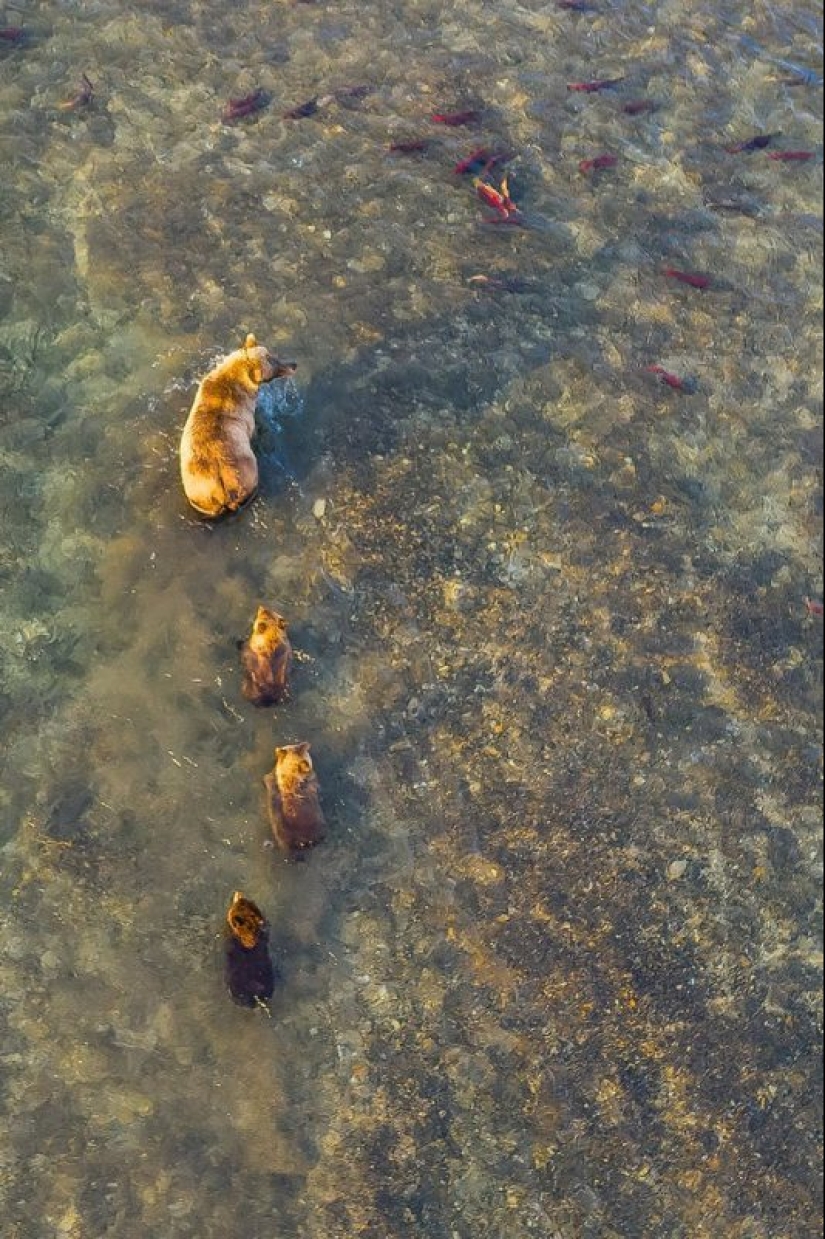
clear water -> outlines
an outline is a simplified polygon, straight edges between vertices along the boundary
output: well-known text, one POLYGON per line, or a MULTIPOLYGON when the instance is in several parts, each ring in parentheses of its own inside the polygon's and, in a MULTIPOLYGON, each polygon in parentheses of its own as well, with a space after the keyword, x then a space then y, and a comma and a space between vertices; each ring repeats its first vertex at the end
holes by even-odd
POLYGON ((532 3, 66 3, 19 3, 0 8, 0 25, 26 27, 26 42, 0 41, 0 585, 0 942, 0 1209, 3 1239, 226 1239, 562 1239, 632 1237, 798 1239, 819 1234, 821 622, 805 601, 821 599, 821 30, 818 4, 595 2, 584 14, 532 3), (264 409, 262 496, 238 521, 207 528, 187 510, 177 477, 177 440, 199 376, 248 331, 299 362, 297 384, 264 409), (277 743, 311 740, 331 829, 306 864, 286 865, 269 845, 261 782, 277 743), (223 911, 238 887, 266 909, 282 982, 268 1015, 232 1006, 221 979, 223 911), (260 713, 240 698, 236 645, 261 601, 285 613, 300 652, 290 705, 260 713), (452 164, 481 143, 512 152, 511 185, 531 228, 496 227, 452 164), (780 132, 771 149, 812 149, 808 164, 723 150, 760 132, 780 132), (223 104, 260 86, 273 96, 265 112, 233 127, 220 123, 223 104), (362 83, 374 88, 291 122, 282 113, 313 97, 362 83), (438 127, 428 116, 464 108, 483 113, 473 128, 438 127), (665 265, 711 275, 704 292, 663 277, 665 265), (578 163, 608 150, 620 157, 614 169, 581 175, 578 163), (680 393, 645 369, 655 363, 696 384, 680 393), (606 92, 568 92, 568 82, 623 77, 606 92), (85 73, 95 88, 92 104, 66 109, 85 73), (429 138, 424 153, 388 155, 389 142, 429 138), (629 117, 623 105, 645 96, 657 110, 629 117))

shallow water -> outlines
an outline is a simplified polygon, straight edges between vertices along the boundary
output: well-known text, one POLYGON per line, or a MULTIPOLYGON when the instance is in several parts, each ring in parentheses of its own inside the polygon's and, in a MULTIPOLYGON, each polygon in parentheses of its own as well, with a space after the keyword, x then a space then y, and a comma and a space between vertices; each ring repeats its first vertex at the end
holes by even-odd
POLYGON ((150 3, 18 4, 0 8, 0 26, 24 26, 26 40, 0 42, 0 505, 1 943, 0 1203, 3 1239, 282 1236, 292 1239, 570 1239, 623 1236, 799 1239, 819 1233, 821 1148, 821 617, 805 601, 821 599, 821 29, 815 4, 607 4, 576 14, 542 3, 150 3), (271 392, 262 411, 262 494, 238 520, 207 527, 185 507, 176 470, 178 437, 199 376, 249 331, 299 364, 295 387, 271 392), (287 865, 269 845, 261 781, 277 744, 310 739, 330 824, 328 841, 303 864, 287 865), (236 888, 266 909, 282 983, 267 1014, 233 1007, 222 981, 222 916, 236 888), (299 654, 289 705, 258 712, 241 698, 236 646, 261 600, 285 613, 299 654), (497 227, 453 164, 481 144, 511 152, 511 188, 530 227, 497 227), (223 104, 260 86, 273 100, 257 117, 222 125, 223 104), (773 131, 773 149, 812 149, 808 164, 723 149, 773 131), (364 83, 372 93, 330 101, 300 121, 282 115, 310 98, 364 83), (436 126, 433 111, 480 110, 474 127, 436 126), (665 278, 665 265, 711 275, 704 292, 665 278), (622 77, 603 93, 568 92, 568 82, 622 77), (694 383, 675 391, 645 368, 656 363, 694 383), (617 166, 585 176, 578 163, 608 150, 617 166), (67 109, 85 71, 96 90, 91 104, 67 109), (425 152, 388 154, 388 143, 421 138, 425 152), (623 105, 643 97, 657 109, 630 117, 623 105))

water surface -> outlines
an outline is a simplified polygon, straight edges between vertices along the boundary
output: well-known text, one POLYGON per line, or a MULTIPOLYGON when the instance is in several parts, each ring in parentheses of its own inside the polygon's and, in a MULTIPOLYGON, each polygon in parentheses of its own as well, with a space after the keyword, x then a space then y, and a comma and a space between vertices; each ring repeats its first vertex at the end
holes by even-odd
POLYGON ((820 1233, 821 1017, 821 617, 805 601, 821 599, 821 29, 814 4, 595 4, 580 14, 543 3, 149 3, 21 4, 1 13, 28 36, 0 43, 0 505, 0 833, 2 1066, 0 1204, 8 1239, 221 1239, 240 1230, 247 1239, 806 1238, 820 1233), (261 496, 239 520, 207 527, 186 508, 176 471, 178 437, 199 376, 249 332, 300 363, 296 384, 263 407, 261 496), (328 841, 303 865, 287 865, 269 845, 261 782, 276 744, 311 740, 330 826, 328 841), (235 888, 266 909, 282 982, 268 1014, 233 1007, 221 978, 222 916, 235 888), (241 698, 236 650, 260 601, 285 613, 300 654, 289 706, 257 712, 241 698), (479 145, 511 153, 510 186, 530 227, 497 226, 453 165, 479 145), (219 119, 225 102, 262 87, 272 103, 233 127, 219 119), (364 84, 298 121, 283 113, 310 99, 364 84), (778 133, 769 149, 731 156, 725 148, 759 133, 778 133), (666 278, 665 266, 710 275, 705 291, 666 278), (436 126, 431 114, 478 110, 473 126, 436 126), (582 175, 580 160, 616 153, 616 167, 582 175), (614 89, 585 94, 568 83, 621 77, 614 89), (85 72, 95 88, 91 104, 68 108, 85 72), (813 151, 808 163, 769 160, 781 149, 813 151), (673 390, 649 366, 684 377, 692 391, 673 390), (421 139, 424 152, 389 154, 389 144, 421 139))

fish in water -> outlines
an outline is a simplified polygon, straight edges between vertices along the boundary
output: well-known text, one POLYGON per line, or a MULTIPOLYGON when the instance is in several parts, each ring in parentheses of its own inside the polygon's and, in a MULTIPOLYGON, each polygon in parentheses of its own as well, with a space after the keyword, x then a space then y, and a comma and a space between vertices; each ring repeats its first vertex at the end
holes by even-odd
POLYGON ((455 164, 453 168, 454 174, 459 175, 473 174, 483 176, 498 164, 508 162, 510 156, 501 151, 493 151, 483 146, 475 149, 467 156, 455 164))
POLYGON ((500 190, 476 177, 474 184, 478 197, 488 206, 495 210, 502 219, 508 219, 512 214, 517 213, 517 208, 510 198, 508 184, 506 178, 501 181, 500 190))
POLYGON ((658 109, 658 105, 656 101, 646 98, 641 98, 627 101, 623 106, 622 111, 629 116, 636 116, 654 112, 658 109))
POLYGON ((623 81, 623 77, 608 79, 598 79, 587 81, 583 81, 568 83, 567 88, 569 92, 592 94, 611 89, 623 81))
POLYGON ((618 162, 618 157, 610 153, 606 153, 592 158, 582 160, 579 164, 579 170, 581 174, 586 174, 592 171, 596 171, 608 169, 615 167, 618 162))
POLYGON ((243 97, 229 99, 222 110, 221 119, 225 124, 231 124, 243 119, 256 115, 266 108, 271 101, 271 95, 261 87, 243 97))
POLYGON ((814 152, 805 150, 783 150, 768 153, 768 158, 775 162, 806 162, 814 158, 814 152))
POLYGON ((68 111, 73 110, 78 110, 83 107, 90 105, 94 97, 94 86, 88 77, 84 72, 81 76, 81 80, 79 88, 75 95, 60 104, 60 109, 68 111))
POLYGON ((450 127, 456 127, 473 124, 480 120, 480 112, 476 110, 468 110, 451 113, 436 113, 432 114, 430 119, 435 123, 444 125, 450 127))
POLYGON ((695 289, 702 290, 707 289, 711 283, 710 277, 706 275, 694 272, 690 272, 671 267, 664 267, 663 274, 668 277, 695 289))
POLYGON ((658 376, 663 383, 674 390, 684 392, 688 394, 693 393, 696 389, 696 385, 694 381, 690 379, 685 379, 657 364, 653 364, 646 367, 647 371, 658 376))
POLYGON ((402 140, 391 143, 388 147, 389 153, 396 154, 408 154, 423 153, 427 151, 431 144, 429 139, 423 138, 402 140))
POLYGON ((734 144, 725 148, 728 154, 733 154, 747 153, 764 149, 775 139, 781 135, 777 132, 772 133, 758 134, 734 144))
POLYGON ((319 111, 321 104, 319 97, 314 97, 301 104, 295 106, 287 111, 283 114, 285 119, 299 119, 308 117, 314 115, 319 111))

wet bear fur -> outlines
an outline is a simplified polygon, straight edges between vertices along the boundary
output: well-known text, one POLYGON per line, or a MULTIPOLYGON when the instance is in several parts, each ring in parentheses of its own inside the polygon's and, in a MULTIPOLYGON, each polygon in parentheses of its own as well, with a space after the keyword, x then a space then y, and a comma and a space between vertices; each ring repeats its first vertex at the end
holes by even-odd
POLYGON ((232 998, 239 1005, 254 1007, 266 1003, 273 994, 275 982, 275 971, 269 953, 268 940, 269 934, 267 921, 255 903, 236 890, 225 919, 228 930, 225 953, 225 979, 232 998))
POLYGON ((291 855, 299 854, 321 842, 325 835, 325 820, 319 803, 319 786, 310 755, 308 742, 276 748, 274 769, 264 778, 270 823, 276 841, 283 851, 291 855))
POLYGON ((225 358, 201 381, 182 433, 180 448, 180 468, 184 490, 189 503, 201 514, 213 519, 238 510, 255 495, 258 485, 258 464, 250 443, 255 432, 255 407, 260 384, 295 373, 295 363, 281 361, 258 343, 250 333, 242 347, 225 358))
POLYGON ((243 672, 242 693, 245 698, 257 706, 263 707, 278 704, 289 695, 289 675, 292 663, 292 648, 287 636, 287 625, 283 617, 263 606, 259 606, 254 620, 250 637, 240 644, 241 662, 243 672))

